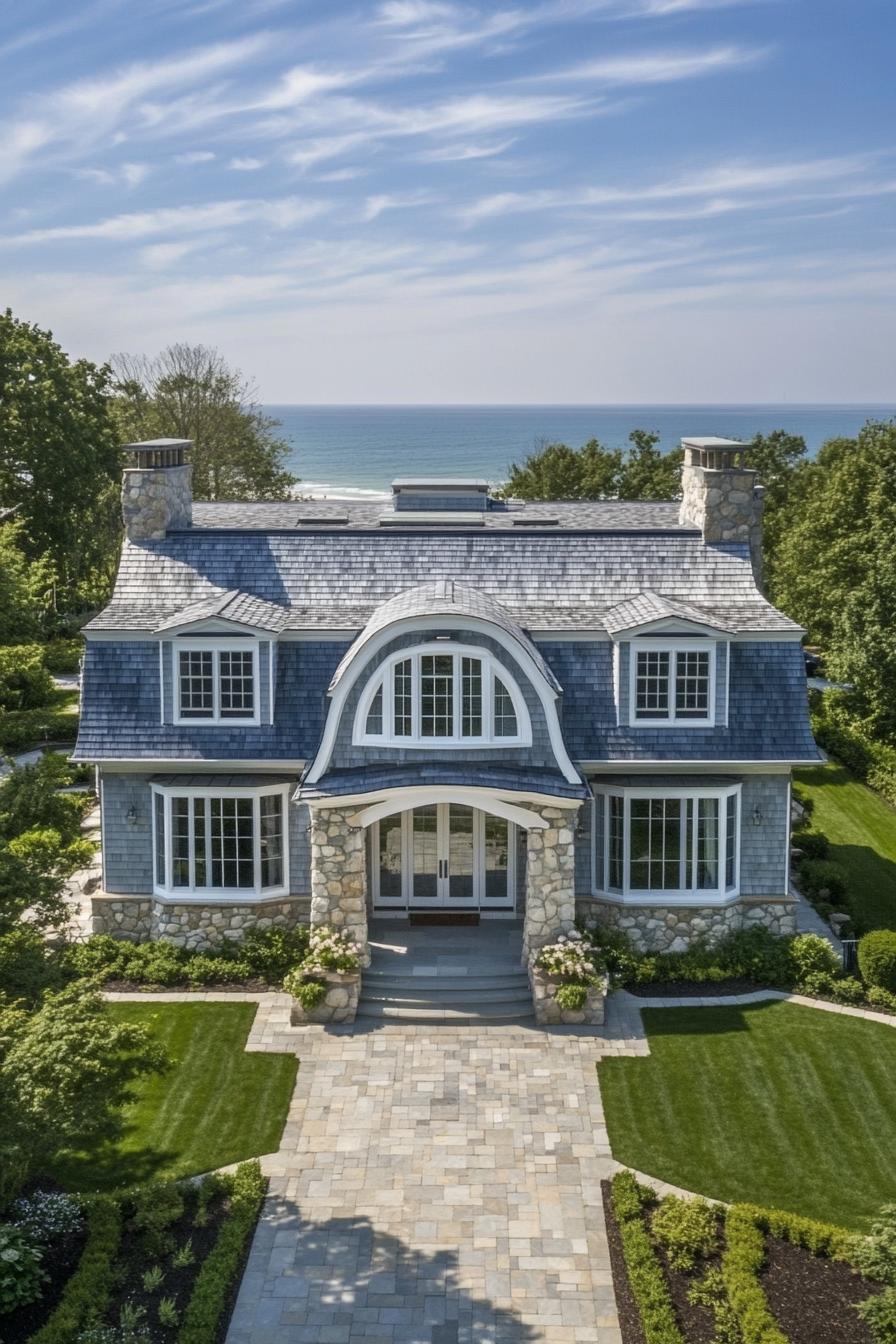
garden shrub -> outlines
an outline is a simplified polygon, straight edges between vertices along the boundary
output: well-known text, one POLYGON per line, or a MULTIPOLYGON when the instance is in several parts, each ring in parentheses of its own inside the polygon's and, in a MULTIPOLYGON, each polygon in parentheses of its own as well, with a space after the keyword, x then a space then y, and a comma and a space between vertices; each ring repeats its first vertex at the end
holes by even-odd
POLYGON ((0 936, 0 994, 4 994, 12 1001, 23 999, 29 1004, 35 1004, 47 988, 56 987, 61 983, 61 970, 58 959, 53 954, 38 930, 31 926, 19 924, 0 936))
POLYGON ((61 1239, 74 1235, 84 1223, 84 1214, 79 1199, 72 1195, 55 1191, 38 1191, 33 1194, 16 1200, 10 1210, 10 1216, 14 1225, 22 1231, 35 1243, 41 1245, 50 1245, 61 1239))
POLYGON ((629 1284, 639 1312, 645 1344, 684 1344, 684 1338, 678 1326, 672 1300, 663 1269, 652 1244, 642 1211, 645 1204, 652 1196, 652 1191, 645 1196, 631 1172, 621 1171, 612 1180, 612 1203, 619 1230, 629 1284))
POLYGON ((0 1224, 0 1316, 39 1299, 46 1276, 42 1266, 42 1252, 22 1228, 0 1224))
POLYGON ((188 983, 200 985, 238 983, 251 978, 251 973, 247 964, 227 957, 213 954, 198 953, 185 962, 184 969, 188 983))
POLYGON ((213 1344, 217 1338, 221 1317, 232 1293, 235 1278, 239 1271, 246 1245, 256 1223, 267 1185, 257 1161, 242 1163, 230 1179, 231 1185, 229 1216, 222 1226, 212 1250, 205 1259, 195 1281, 177 1338, 177 1344, 213 1344))
POLYGON ((796 832, 793 837, 794 844, 801 852, 801 862, 812 860, 824 860, 828 858, 830 847, 830 843, 827 836, 822 833, 807 830, 796 832))
POLYGON ((855 1237, 839 1227, 784 1210, 769 1209, 751 1205, 738 1205, 740 1212, 751 1219, 762 1231, 808 1250, 811 1254, 839 1260, 851 1260, 855 1237))
POLYGON ((715 1327, 713 1344, 744 1344, 737 1316, 728 1298, 720 1268, 711 1265, 704 1275, 689 1288, 688 1299, 692 1304, 708 1308, 713 1314, 715 1327))
POLYGON ((5 712, 0 711, 0 754, 15 754, 46 743, 74 743, 77 736, 79 720, 77 715, 58 705, 54 703, 37 709, 5 712))
POLYGON ((852 1246, 852 1261, 862 1274, 896 1289, 896 1204, 889 1204, 882 1207, 868 1234, 854 1239, 852 1246))
POLYGON ((284 990, 295 998, 307 1013, 321 1003, 327 993, 327 986, 324 980, 306 978, 302 972, 296 970, 288 974, 284 982, 284 990))
POLYGON ((54 638, 43 646, 43 663, 49 672, 56 675, 78 673, 84 650, 84 641, 80 638, 54 638))
POLYGON ((861 974, 867 984, 896 993, 896 930, 880 929, 865 934, 860 940, 858 946, 858 961, 861 974))
POLYGON ((876 1344, 893 1344, 896 1339, 896 1288, 889 1287, 881 1294, 868 1297, 857 1305, 857 1311, 868 1326, 876 1344))
POLYGON ((584 1008, 588 993, 588 987, 582 984, 563 983, 556 985, 555 994, 555 1001, 562 1011, 579 1011, 584 1008))
POLYGON ((800 889, 810 901, 825 900, 837 906, 842 906, 848 902, 848 883, 846 871, 838 864, 830 860, 816 859, 808 859, 800 864, 799 873, 800 889))
POLYGON ((701 1199, 684 1199, 670 1194, 662 1200, 652 1215, 651 1226, 654 1236, 665 1249, 672 1267, 680 1270, 689 1271, 694 1269, 698 1259, 710 1255, 714 1249, 717 1237, 716 1213, 710 1204, 701 1199))
POLYGON ((286 974, 305 958, 309 948, 309 930, 305 925, 291 928, 250 929, 238 947, 240 959, 245 962, 253 975, 272 984, 282 984, 286 974))
POLYGON ((92 1199, 87 1213, 87 1240, 77 1268, 65 1286, 61 1298, 49 1320, 29 1339, 29 1344, 71 1344, 81 1328, 100 1319, 107 1305, 116 1278, 115 1261, 121 1238, 121 1215, 117 1202, 111 1198, 99 1196, 92 1199))
POLYGON ((173 1248, 173 1239, 167 1229, 182 1216, 184 1209, 184 1198, 176 1182, 172 1181, 156 1181, 138 1188, 131 1193, 133 1208, 131 1222, 134 1229, 140 1234, 147 1253, 154 1256, 162 1255, 173 1248))
POLYGON ((789 951, 794 981, 803 982, 810 975, 819 972, 833 976, 841 970, 841 961, 834 949, 827 939, 818 934, 804 933, 793 938, 789 946, 789 951))
POLYGON ((890 992, 877 986, 871 986, 866 988, 866 996, 869 1002, 875 1006, 887 1011, 896 1013, 896 994, 890 992))
POLYGON ((744 1344, 788 1344, 786 1337, 775 1322, 759 1278, 765 1256, 764 1234, 753 1218, 751 1209, 735 1205, 727 1210, 725 1221, 725 1246, 722 1257, 721 1269, 724 1286, 742 1333, 744 1344))
POLYGON ((44 663, 43 650, 39 644, 0 647, 0 710, 27 710, 41 707, 46 704, 54 689, 53 680, 44 663))

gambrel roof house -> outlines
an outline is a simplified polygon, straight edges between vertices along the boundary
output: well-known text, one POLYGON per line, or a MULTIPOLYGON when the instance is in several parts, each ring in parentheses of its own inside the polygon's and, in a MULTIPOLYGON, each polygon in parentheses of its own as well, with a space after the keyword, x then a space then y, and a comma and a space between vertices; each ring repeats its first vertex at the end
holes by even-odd
POLYGON ((757 586, 763 495, 736 442, 686 439, 682 503, 520 503, 493 498, 484 480, 397 480, 388 505, 302 500, 284 503, 193 503, 186 442, 165 440, 133 445, 122 494, 127 535, 112 601, 88 626, 77 759, 98 764, 103 818, 103 890, 93 897, 94 927, 129 937, 163 936, 200 947, 249 927, 308 920, 347 926, 365 946, 368 917, 434 911, 523 919, 525 951, 539 946, 586 913, 625 929, 641 948, 675 948, 758 922, 783 933, 795 927, 788 875, 791 766, 819 759, 808 718, 800 629, 768 603, 757 586))

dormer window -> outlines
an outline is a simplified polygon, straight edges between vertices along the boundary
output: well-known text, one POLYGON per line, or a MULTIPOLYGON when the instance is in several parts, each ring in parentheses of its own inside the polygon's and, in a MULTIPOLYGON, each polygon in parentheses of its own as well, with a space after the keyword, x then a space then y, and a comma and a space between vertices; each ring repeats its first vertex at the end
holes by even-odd
POLYGON ((715 670, 716 642, 704 641, 698 647, 695 642, 677 643, 635 640, 631 646, 631 722, 633 726, 684 724, 712 726, 714 722, 715 670))
POLYGON ((531 745, 530 719, 520 689, 508 672, 485 650, 439 642, 394 655, 375 674, 361 699, 356 716, 353 741, 360 745, 391 743, 397 746, 531 745))
POLYGON ((247 724, 258 723, 258 665, 257 646, 254 641, 235 646, 196 640, 188 643, 178 641, 174 647, 174 679, 175 721, 181 723, 193 722, 247 724))

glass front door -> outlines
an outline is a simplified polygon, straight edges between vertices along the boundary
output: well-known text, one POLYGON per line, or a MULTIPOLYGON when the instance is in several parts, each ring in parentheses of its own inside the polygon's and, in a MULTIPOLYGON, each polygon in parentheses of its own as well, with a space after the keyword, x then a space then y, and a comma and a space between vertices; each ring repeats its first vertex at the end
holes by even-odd
POLYGON ((370 828, 370 869, 374 910, 395 910, 441 908, 508 910, 514 909, 516 828, 505 820, 463 804, 445 803, 424 806, 380 820, 370 828))

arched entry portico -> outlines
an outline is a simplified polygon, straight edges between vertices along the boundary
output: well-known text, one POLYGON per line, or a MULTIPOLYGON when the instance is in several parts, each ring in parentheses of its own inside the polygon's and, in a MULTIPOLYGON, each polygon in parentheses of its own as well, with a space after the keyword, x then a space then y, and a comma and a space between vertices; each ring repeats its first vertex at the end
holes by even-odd
POLYGON ((463 908, 495 913, 516 911, 523 915, 523 957, 573 926, 575 914, 574 827, 581 800, 525 797, 513 802, 486 789, 453 786, 415 787, 372 795, 311 802, 312 923, 327 923, 347 928, 367 952, 367 914, 375 900, 376 909, 463 908), (514 858, 518 849, 525 868, 523 909, 517 908, 514 858), (383 900, 382 843, 384 822, 392 853, 388 868, 389 893, 383 900))

